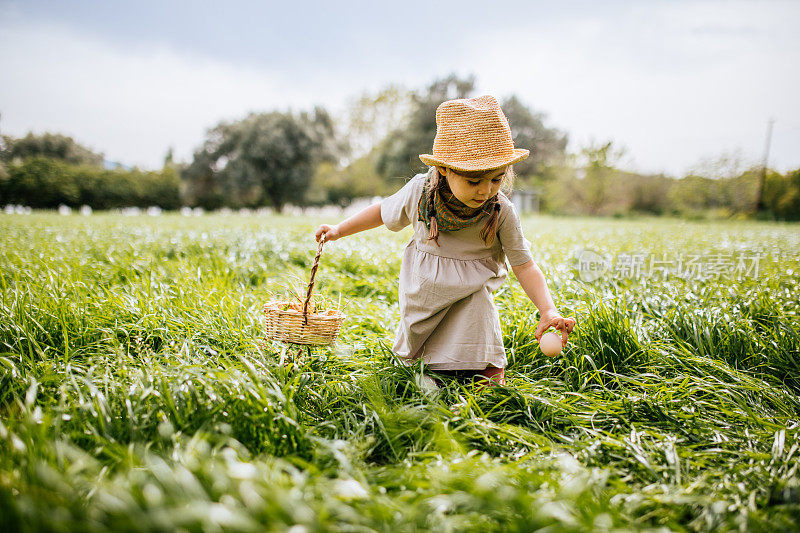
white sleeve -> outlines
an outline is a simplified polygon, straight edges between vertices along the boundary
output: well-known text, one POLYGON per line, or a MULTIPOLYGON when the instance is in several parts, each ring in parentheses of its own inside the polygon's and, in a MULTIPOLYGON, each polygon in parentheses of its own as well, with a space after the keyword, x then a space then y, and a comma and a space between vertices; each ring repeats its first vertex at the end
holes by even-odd
POLYGON ((407 183, 397 192, 381 201, 381 218, 386 227, 392 231, 400 231, 411 223, 417 216, 418 205, 425 179, 419 175, 413 178, 407 183))
POLYGON ((508 202, 506 207, 501 214, 498 230, 498 235, 503 251, 508 259, 509 263, 512 267, 519 266, 532 260, 531 243, 525 238, 523 234, 519 217, 512 203, 508 202))

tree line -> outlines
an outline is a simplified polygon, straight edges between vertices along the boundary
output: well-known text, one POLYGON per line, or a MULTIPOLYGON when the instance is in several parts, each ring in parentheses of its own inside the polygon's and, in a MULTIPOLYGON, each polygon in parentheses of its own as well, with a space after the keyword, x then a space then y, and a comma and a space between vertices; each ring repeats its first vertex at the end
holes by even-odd
MULTIPOLYGON (((85 205, 100 209, 156 205, 169 210, 184 205, 208 209, 270 206, 279 212, 288 204, 303 206, 333 204, 346 207, 355 198, 389 195, 400 187, 407 178, 425 169, 417 154, 429 152, 436 132, 435 109, 443 100, 475 96, 475 78, 451 75, 437 80, 417 91, 391 85, 375 93, 366 93, 351 101, 344 116, 334 118, 322 107, 300 112, 280 111, 253 113, 239 120, 222 122, 210 129, 188 163, 175 163, 170 151, 161 170, 147 172, 136 169, 104 168, 104 157, 80 145, 70 138, 59 134, 30 135, 17 139, 3 135, 0 147, 0 204, 14 203, 44 208, 85 205)), ((568 134, 548 125, 546 116, 529 108, 514 94, 500 101, 508 117, 516 146, 532 148, 530 158, 515 165, 516 188, 538 191, 541 210, 548 213, 600 215, 661 214, 684 216, 756 216, 800 221, 800 169, 785 174, 753 168, 731 169, 721 173, 712 165, 679 179, 658 175, 643 175, 616 168, 622 152, 611 142, 585 147, 576 154, 567 154, 568 134), (763 210, 755 213, 760 197, 763 210)), ((725 161, 716 161, 716 167, 724 167, 725 161)))
POLYGON ((56 208, 63 204, 72 207, 87 205, 95 209, 108 209, 135 206, 158 206, 164 209, 177 209, 183 205, 182 186, 179 170, 175 165, 167 164, 159 171, 147 171, 119 167, 106 168, 103 155, 82 146, 70 137, 58 134, 48 133, 36 136, 31 133, 19 139, 3 135, 0 147, 0 205, 13 204, 24 205, 35 208, 56 208))

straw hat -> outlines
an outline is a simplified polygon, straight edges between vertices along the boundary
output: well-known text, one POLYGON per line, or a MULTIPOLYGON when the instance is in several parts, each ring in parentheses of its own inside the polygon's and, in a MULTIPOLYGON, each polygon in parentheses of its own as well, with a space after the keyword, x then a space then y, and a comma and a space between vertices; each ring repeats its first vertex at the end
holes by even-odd
POLYGON ((433 146, 433 154, 423 154, 419 156, 422 162, 431 166, 444 166, 457 171, 469 171, 492 170, 523 160, 529 156, 529 149, 515 149, 509 123, 495 98, 489 95, 471 99, 458 99, 446 101, 439 105, 436 112, 437 131, 433 146))

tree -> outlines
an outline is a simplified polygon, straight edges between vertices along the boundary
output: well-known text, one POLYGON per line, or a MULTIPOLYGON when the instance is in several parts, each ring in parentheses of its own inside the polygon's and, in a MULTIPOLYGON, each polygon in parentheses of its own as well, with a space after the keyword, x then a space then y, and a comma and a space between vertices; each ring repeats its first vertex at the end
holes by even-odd
POLYGON ((419 160, 419 154, 429 153, 432 147, 436 131, 436 122, 435 113, 439 104, 446 100, 469 97, 474 90, 475 79, 473 75, 462 80, 452 73, 450 76, 434 81, 425 91, 416 93, 412 97, 411 109, 408 120, 386 136, 377 149, 376 170, 385 179, 393 177, 412 175, 425 169, 425 165, 419 160))
POLYGON ((669 196, 671 188, 674 184, 674 180, 661 174, 657 175, 641 175, 633 173, 624 173, 623 175, 628 182, 626 188, 629 195, 629 210, 638 213, 650 213, 660 215, 665 213, 669 208, 669 196))
MULTIPOLYGON (((419 154, 431 151, 436 132, 436 109, 444 101, 457 98, 469 98, 474 91, 475 79, 473 75, 464 79, 453 74, 435 81, 425 89, 412 94, 410 100, 410 111, 406 114, 407 119, 388 134, 377 147, 376 169, 384 179, 397 176, 405 176, 424 169, 424 165, 418 159, 419 154)), ((563 165, 568 138, 566 134, 544 125, 545 115, 530 110, 513 94, 500 105, 509 120, 516 147, 531 149, 531 156, 525 161, 515 164, 516 173, 522 175, 538 174, 545 165, 563 165)), ((388 92, 387 96, 399 98, 396 92, 388 92)))
POLYGON ((534 113, 519 100, 517 96, 513 95, 502 102, 501 107, 509 122, 516 147, 530 150, 531 154, 527 159, 514 165, 515 173, 521 176, 539 175, 545 166, 563 165, 565 161, 565 152, 568 141, 567 134, 553 128, 548 128, 544 125, 545 115, 541 113, 534 113))
POLYGON ((171 145, 168 149, 167 153, 165 154, 163 166, 165 168, 169 167, 173 167, 175 166, 174 155, 174 150, 172 146, 171 145))
POLYGON ((688 175, 701 176, 710 179, 719 180, 730 179, 739 176, 749 167, 754 167, 752 163, 748 164, 745 160, 740 150, 724 152, 714 157, 701 158, 697 163, 690 168, 688 175))
POLYGON ((235 207, 269 205, 279 211, 289 202, 302 203, 317 166, 321 162, 336 162, 345 150, 335 139, 333 120, 323 108, 317 107, 312 114, 303 112, 297 115, 290 112, 252 113, 239 122, 221 123, 209 131, 204 145, 194 153, 193 161, 182 173, 188 187, 187 195, 191 203, 208 208, 215 208, 224 205, 235 207))
POLYGON ((622 156, 625 150, 614 148, 612 140, 600 145, 593 144, 582 149, 581 154, 585 161, 581 183, 576 189, 579 197, 588 208, 591 215, 599 214, 601 210, 609 201, 614 179, 619 173, 613 166, 622 156))
POLYGON ((24 160, 33 157, 44 157, 63 161, 74 164, 84 164, 98 166, 102 166, 105 157, 79 144, 71 137, 59 134, 47 133, 40 135, 29 133, 25 137, 17 139, 7 136, 3 136, 5 147, 2 151, 2 159, 9 162, 24 160))
POLYGON ((783 175, 773 171, 767 171, 764 192, 764 203, 766 210, 778 219, 794 221, 800 220, 800 168, 783 175))
POLYGON ((405 124, 412 109, 412 103, 413 93, 399 85, 390 85, 373 94, 366 92, 349 103, 344 118, 340 122, 342 126, 342 136, 347 138, 351 151, 351 160, 354 161, 364 156, 372 150, 393 130, 397 128, 399 124, 405 124))
POLYGON ((375 165, 370 153, 354 161, 346 167, 340 169, 329 163, 324 163, 319 165, 312 184, 313 196, 309 194, 311 202, 319 204, 330 203, 345 207, 357 198, 366 198, 391 194, 398 188, 376 176, 375 165))

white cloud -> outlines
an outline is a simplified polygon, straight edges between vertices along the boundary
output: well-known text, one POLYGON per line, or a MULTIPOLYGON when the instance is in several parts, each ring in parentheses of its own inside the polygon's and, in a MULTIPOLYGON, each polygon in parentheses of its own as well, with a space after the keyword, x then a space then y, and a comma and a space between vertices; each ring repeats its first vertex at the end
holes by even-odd
POLYGON ((783 169, 800 167, 800 154, 777 141, 779 136, 789 137, 796 146, 800 141, 800 106, 794 93, 800 79, 796 66, 800 59, 797 37, 788 18, 775 11, 759 11, 759 5, 749 4, 739 10, 727 12, 717 4, 686 5, 681 3, 633 8, 624 18, 581 18, 512 35, 505 34, 505 39, 515 45, 512 51, 502 44, 484 47, 477 64, 485 91, 506 94, 509 86, 528 103, 548 113, 553 124, 570 132, 573 148, 595 141, 613 139, 630 150, 629 167, 647 171, 665 171, 679 176, 700 158, 740 149, 748 160, 761 160, 767 119, 777 118, 771 162, 783 169))
POLYGON ((127 52, 76 35, 57 27, 41 26, 4 27, 0 32, 0 49, 15 52, 0 54, 0 70, 9 74, 0 88, 1 128, 7 133, 22 135, 29 130, 63 132, 105 154, 109 159, 147 167, 160 167, 168 147, 174 146, 177 158, 189 158, 193 149, 202 143, 206 130, 220 121, 240 118, 250 111, 309 107, 316 95, 307 90, 300 90, 284 77, 256 69, 234 66, 197 57, 180 55, 166 48, 141 48, 127 52))
POLYGON ((705 2, 634 3, 617 14, 584 9, 558 22, 532 17, 529 23, 437 34, 429 54, 422 54, 420 46, 403 46, 411 39, 426 39, 431 30, 386 27, 371 52, 363 43, 375 36, 367 35, 330 64, 276 69, 272 65, 234 64, 144 43, 134 49, 120 49, 59 26, 0 17, 0 68, 6 75, 0 87, 1 129, 17 136, 30 130, 63 132, 121 162, 158 168, 168 147, 173 146, 179 159, 187 159, 204 138, 206 129, 223 120, 236 120, 251 111, 309 108, 317 102, 336 112, 349 98, 392 82, 415 88, 452 71, 476 74, 480 92, 506 96, 514 92, 537 110, 548 114, 552 125, 570 133, 573 150, 590 142, 612 139, 628 148, 627 166, 645 171, 664 171, 678 176, 701 159, 737 150, 748 160, 760 161, 767 119, 776 118, 771 163, 781 170, 800 167, 800 103, 793 92, 800 83, 800 38, 791 23, 800 12, 800 4, 705 2))

